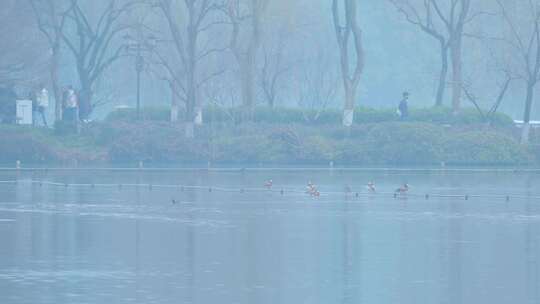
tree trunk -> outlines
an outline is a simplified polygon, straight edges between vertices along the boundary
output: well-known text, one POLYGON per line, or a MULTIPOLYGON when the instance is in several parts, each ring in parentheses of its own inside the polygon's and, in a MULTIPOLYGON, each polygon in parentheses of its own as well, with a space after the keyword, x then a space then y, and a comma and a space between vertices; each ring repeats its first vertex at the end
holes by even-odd
POLYGON ((349 85, 345 85, 345 104, 343 116, 343 120, 342 122, 344 127, 351 127, 354 121, 354 112, 356 92, 356 87, 349 85))
POLYGON ((186 130, 185 137, 188 138, 194 138, 194 128, 195 112, 195 108, 193 102, 193 98, 192 93, 188 91, 188 99, 186 103, 186 111, 185 116, 186 130))
POLYGON ((176 93, 176 84, 172 83, 170 85, 172 97, 171 95, 171 107, 170 120, 173 124, 174 123, 178 121, 179 109, 179 99, 177 94, 176 93))
POLYGON ((275 97, 270 94, 267 97, 269 107, 272 108, 276 107, 275 106, 275 97))
POLYGON ((89 73, 85 70, 82 62, 78 60, 77 66, 79 77, 80 85, 81 87, 78 93, 79 105, 78 104, 80 118, 81 120, 86 119, 89 117, 92 111, 92 99, 93 95, 92 88, 92 83, 90 79, 89 73))
POLYGON ((462 85, 462 68, 461 39, 456 37, 456 41, 452 43, 451 51, 453 76, 452 83, 452 109, 454 114, 457 114, 460 110, 461 103, 462 85))
POLYGON ((445 89, 446 87, 446 82, 448 71, 448 47, 444 45, 444 41, 441 46, 441 68, 438 85, 436 99, 436 106, 443 106, 445 89))
POLYGON ((199 126, 203 125, 203 115, 202 108, 198 106, 195 109, 195 114, 194 121, 195 125, 199 126))
POLYGON ((92 101, 93 93, 91 87, 91 86, 88 82, 84 82, 83 81, 81 90, 79 92, 79 110, 80 120, 84 120, 88 119, 92 112, 92 101))
POLYGON ((187 121, 185 125, 185 138, 192 139, 195 137, 194 130, 194 125, 193 121, 187 121))
POLYGON ((179 109, 178 104, 174 103, 171 106, 170 118, 170 122, 175 123, 178 121, 179 109))
POLYGON ((253 65, 252 56, 247 55, 244 61, 240 66, 240 75, 242 98, 242 109, 243 107, 242 120, 245 121, 250 121, 253 119, 254 101, 254 69, 253 65))
POLYGON ((62 120, 63 105, 62 94, 59 84, 58 75, 58 65, 59 59, 58 48, 54 47, 52 51, 51 63, 50 70, 51 83, 55 100, 55 121, 59 121, 62 120))
MULTIPOLYGON (((198 72, 197 55, 197 47, 198 33, 195 19, 196 17, 194 2, 188 3, 189 16, 189 24, 187 28, 188 34, 188 39, 187 52, 189 63, 188 61, 187 82, 188 89, 187 98, 187 113, 186 122, 194 127, 196 125, 202 125, 202 111, 199 110, 200 106, 197 77, 198 72)), ((195 132, 192 132, 186 137, 193 138, 195 132)), ((188 135, 187 131, 185 135, 188 135)))
POLYGON ((522 144, 528 144, 529 140, 530 126, 530 117, 532 106, 533 99, 534 95, 534 88, 535 84, 533 83, 527 83, 527 89, 525 105, 525 109, 523 123, 521 141, 522 144))
POLYGON ((188 87, 186 103, 186 111, 185 115, 184 120, 186 124, 186 129, 185 138, 194 138, 194 128, 195 114, 196 92, 196 86, 192 84, 194 83, 194 79, 188 74, 188 87))

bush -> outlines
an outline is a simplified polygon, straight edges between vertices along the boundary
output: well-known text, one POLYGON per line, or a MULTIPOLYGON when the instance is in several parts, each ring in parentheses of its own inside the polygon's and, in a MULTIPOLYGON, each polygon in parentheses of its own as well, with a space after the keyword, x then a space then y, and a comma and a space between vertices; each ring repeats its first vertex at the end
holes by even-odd
POLYGON ((414 165, 439 163, 442 155, 441 140, 443 133, 443 128, 434 125, 421 123, 389 123, 375 124, 366 129, 366 136, 358 140, 348 140, 341 146, 338 159, 343 162, 349 162, 365 164, 382 164, 401 165, 405 164, 414 165))
POLYGON ((184 139, 184 129, 180 127, 162 123, 157 124, 151 123, 144 123, 135 125, 122 124, 114 128, 110 139, 108 139, 108 154, 110 160, 116 162, 139 161, 141 160, 153 162, 181 162, 186 161, 193 162, 207 160, 208 157, 207 153, 208 149, 202 142, 184 139))
MULTIPOLYGON (((236 124, 217 122, 197 127, 195 139, 184 139, 184 125, 157 121, 131 123, 127 121, 108 121, 104 123, 84 124, 80 135, 68 135, 58 136, 47 130, 18 127, 0 127, 0 162, 12 163, 16 160, 28 162, 49 162, 70 160, 91 161, 109 160, 117 163, 142 161, 171 163, 212 161, 224 163, 287 163, 292 164, 325 163, 334 159, 338 164, 385 165, 435 165, 443 161, 455 165, 520 165, 530 163, 534 158, 533 153, 540 159, 540 145, 534 143, 540 139, 534 134, 530 147, 521 146, 507 129, 492 128, 488 130, 473 125, 465 127, 449 127, 438 124, 419 122, 384 122, 357 124, 348 129, 335 125, 308 125, 304 123, 285 123, 259 122, 236 124)), ((290 117, 284 114, 280 119, 287 121, 290 117)))
POLYGON ((530 141, 530 149, 535 156, 538 164, 539 162, 540 164, 540 130, 538 129, 534 129, 534 128, 530 131, 532 131, 530 135, 531 136, 530 141))
POLYGON ((218 139, 210 146, 212 150, 212 160, 219 162, 242 163, 256 163, 264 161, 269 162, 284 158, 279 147, 272 145, 272 142, 265 136, 260 136, 256 135, 254 136, 224 137, 218 139))
POLYGON ((35 163, 42 162, 52 162, 57 161, 61 158, 58 152, 54 150, 53 146, 31 130, 26 128, 21 131, 14 128, 7 128, 3 127, 0 131, 2 135, 2 139, 0 142, 0 163, 13 163, 18 160, 25 162, 35 163))
POLYGON ((520 165, 532 162, 532 158, 525 147, 521 145, 511 137, 498 133, 486 131, 473 131, 457 134, 453 134, 447 137, 444 142, 445 156, 445 160, 448 164, 459 165, 520 165))
MULTIPOLYGON (((342 112, 335 109, 328 109, 320 112, 295 108, 280 108, 256 107, 253 113, 253 122, 257 123, 280 124, 329 125, 341 125, 342 112)), ((460 125, 483 124, 487 123, 475 109, 463 109, 459 114, 454 115, 451 109, 442 107, 433 107, 435 108, 412 109, 409 121, 451 125, 460 125)), ((360 107, 355 110, 355 125, 363 124, 398 121, 399 117, 393 109, 376 109, 360 107)), ((242 121, 243 109, 238 107, 228 108, 222 108, 211 106, 203 109, 203 119, 207 122, 237 124, 242 121)), ((160 108, 142 108, 142 115, 145 121, 170 121, 170 110, 165 107, 160 108)), ((132 122, 136 120, 136 109, 122 109, 111 112, 105 121, 112 122, 132 122)), ((491 118, 491 124, 495 126, 508 127, 513 125, 512 119, 506 115, 498 113, 491 118)), ((181 109, 178 117, 184 117, 185 113, 181 109)))
MULTIPOLYGON (((142 120, 155 121, 170 121, 170 109, 165 107, 143 107, 141 111, 142 120)), ((107 117, 106 116, 106 121, 111 122, 121 121, 128 122, 133 122, 137 121, 137 113, 136 109, 132 108, 127 108, 123 109, 119 109, 109 113, 107 117)))
POLYGON ((135 125, 127 123, 106 124, 103 134, 108 140, 103 140, 109 148, 109 156, 112 161, 135 161, 200 162, 209 160, 227 163, 326 163, 331 160, 344 164, 381 165, 437 165, 444 161, 450 164, 463 165, 516 165, 528 163, 532 160, 529 152, 516 141, 502 132, 496 131, 465 131, 429 123, 407 122, 392 122, 355 125, 348 131, 338 127, 310 127, 299 124, 287 124, 253 123, 224 127, 216 125, 211 128, 207 126, 201 127, 195 140, 184 140, 183 126, 164 123, 147 122, 135 125))

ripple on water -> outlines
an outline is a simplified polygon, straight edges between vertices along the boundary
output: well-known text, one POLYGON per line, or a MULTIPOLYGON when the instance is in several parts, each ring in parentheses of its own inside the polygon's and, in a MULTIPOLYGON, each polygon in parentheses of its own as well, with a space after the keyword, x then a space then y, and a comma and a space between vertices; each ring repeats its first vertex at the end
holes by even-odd
POLYGON ((3 270, 0 274, 0 280, 10 281, 15 283, 24 284, 45 283, 52 284, 61 281, 70 281, 100 279, 127 280, 133 277, 133 273, 125 271, 104 271, 82 270, 57 270, 53 271, 45 270, 41 271, 35 270, 9 269, 7 270, 3 270))

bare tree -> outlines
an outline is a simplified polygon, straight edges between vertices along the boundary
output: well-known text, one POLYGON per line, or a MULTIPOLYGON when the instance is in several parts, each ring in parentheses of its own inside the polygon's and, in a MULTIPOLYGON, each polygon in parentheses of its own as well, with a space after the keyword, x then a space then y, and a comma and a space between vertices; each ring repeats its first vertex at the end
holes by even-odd
POLYGON ((261 45, 262 35, 262 26, 264 14, 268 6, 269 0, 228 0, 228 4, 225 10, 232 26, 232 31, 230 41, 230 48, 238 64, 238 77, 240 81, 242 96, 242 103, 244 110, 244 120, 251 120, 255 103, 255 73, 258 51, 261 45))
MULTIPOLYGON (((470 74, 462 84, 462 90, 467 100, 473 104, 479 114, 486 123, 492 123, 498 110, 505 98, 512 83, 519 78, 514 70, 513 64, 508 55, 507 49, 501 43, 501 39, 497 37, 490 37, 494 34, 491 30, 489 34, 475 34, 474 38, 486 49, 480 52, 486 64, 486 69, 479 68, 468 72, 470 74), (487 105, 485 101, 491 101, 490 107, 483 110, 481 104, 487 105), (489 88, 489 92, 481 89, 486 87, 489 88), (480 96, 475 93, 480 92, 480 96)), ((474 61, 479 65, 480 58, 474 61)), ((497 15, 488 12, 492 17, 497 15)))
POLYGON ((523 122, 524 122, 521 141, 524 144, 528 143, 530 130, 530 120, 535 87, 540 80, 540 2, 536 0, 525 1, 525 6, 513 6, 511 9, 507 4, 500 0, 496 0, 505 24, 505 35, 501 40, 511 47, 509 52, 515 60, 517 67, 517 76, 525 83, 526 89, 525 106, 523 122))
POLYGON ((432 0, 437 13, 446 26, 450 39, 450 50, 452 62, 452 92, 453 90, 452 99, 452 107, 454 112, 458 112, 460 110, 461 102, 461 91, 463 74, 462 67, 462 44, 464 33, 464 27, 468 20, 468 16, 470 9, 470 0, 452 0, 450 7, 449 14, 446 18, 436 1, 432 0))
POLYGON ((303 110, 304 120, 308 122, 314 122, 318 120, 323 112, 334 102, 337 94, 337 90, 339 82, 339 73, 333 63, 328 53, 324 51, 322 46, 318 46, 316 54, 312 57, 307 57, 307 60, 301 63, 298 69, 298 76, 296 85, 298 94, 298 104, 303 110), (313 64, 314 61, 318 64, 313 64))
POLYGON ((260 85, 266 101, 269 107, 274 107, 278 92, 281 87, 280 84, 284 75, 290 68, 285 61, 284 55, 285 47, 285 35, 284 31, 280 31, 277 43, 272 41, 263 45, 263 64, 260 73, 260 85))
POLYGON ((27 21, 32 19, 32 11, 30 6, 27 1, 8 0, 4 0, 0 12, 0 40, 3 44, 0 48, 0 84, 21 84, 26 85, 31 82, 42 76, 42 69, 45 65, 46 52, 42 51, 46 44, 45 44, 36 28, 34 23, 27 21))
POLYGON ((415 5, 411 0, 389 0, 407 20, 410 23, 417 26, 425 33, 436 39, 439 44, 441 61, 441 67, 438 82, 435 105, 438 106, 442 106, 444 101, 444 93, 445 91, 449 66, 448 57, 449 41, 444 34, 442 30, 437 27, 433 19, 434 11, 430 1, 423 1, 422 5, 415 5))
POLYGON ((173 95, 171 120, 175 122, 178 118, 178 109, 179 101, 183 101, 186 109, 186 137, 194 138, 194 124, 202 124, 202 104, 200 96, 200 87, 207 81, 222 72, 221 70, 204 74, 200 72, 199 66, 204 59, 213 54, 224 51, 227 47, 216 47, 209 43, 202 43, 202 39, 209 40, 207 31, 222 23, 213 13, 218 12, 218 7, 214 0, 158 0, 157 5, 166 21, 174 51, 171 53, 169 46, 163 49, 157 49, 158 62, 164 69, 173 95))
POLYGON ((61 91, 59 83, 59 67, 61 46, 66 18, 66 12, 68 9, 66 6, 67 2, 63 0, 29 0, 32 7, 37 24, 39 29, 46 39, 51 52, 50 56, 49 73, 55 99, 55 120, 61 120, 62 116, 62 102, 61 91))
POLYGON ((70 0, 70 8, 66 13, 66 23, 74 27, 74 33, 65 30, 62 34, 63 40, 74 57, 81 87, 80 93, 81 119, 88 117, 91 113, 94 105, 93 101, 95 85, 96 82, 108 68, 125 54, 126 47, 123 42, 117 40, 121 35, 130 28, 130 24, 126 23, 124 17, 141 1, 122 1, 108 0, 105 6, 98 15, 97 18, 93 18, 90 9, 83 8, 79 0, 70 0))
POLYGON ((493 103, 490 108, 486 111, 481 108, 480 103, 480 98, 473 92, 472 85, 472 81, 464 81, 462 85, 462 89, 464 94, 468 101, 472 103, 479 114, 486 123, 492 123, 495 116, 507 93, 511 83, 513 81, 517 78, 511 74, 508 70, 503 70, 504 74, 504 80, 498 84, 498 91, 493 103))
POLYGON ((439 106, 443 104, 444 94, 449 66, 448 55, 450 52, 452 68, 452 107, 455 113, 460 109, 462 86, 462 49, 464 33, 464 29, 467 23, 471 22, 478 14, 470 14, 471 8, 471 0, 389 0, 406 19, 410 23, 415 25, 425 33, 437 40, 439 44, 441 61, 441 69, 438 84, 436 98, 436 105, 439 106))
POLYGON ((357 16, 357 0, 333 0, 332 10, 335 32, 340 52, 341 66, 345 97, 344 113, 343 118, 343 125, 347 127, 351 127, 354 119, 354 112, 355 102, 358 85, 364 69, 365 54, 364 53, 362 38, 362 32, 358 23, 357 16), (349 44, 352 36, 356 63, 352 72, 350 71, 351 59, 349 53, 351 49, 349 44), (344 21, 340 20, 344 14, 344 21), (341 6, 342 12, 340 12, 340 2, 341 6))

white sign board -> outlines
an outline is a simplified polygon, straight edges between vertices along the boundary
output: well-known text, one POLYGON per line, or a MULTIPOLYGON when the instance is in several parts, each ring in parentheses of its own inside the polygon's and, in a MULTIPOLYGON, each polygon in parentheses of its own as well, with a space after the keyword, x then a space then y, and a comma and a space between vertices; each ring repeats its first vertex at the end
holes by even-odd
POLYGON ((30 100, 17 100, 16 103, 16 114, 17 124, 26 125, 32 125, 33 121, 32 116, 32 101, 30 100))

